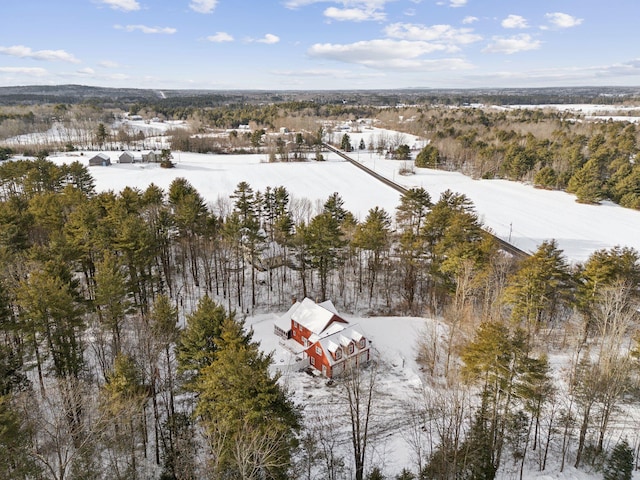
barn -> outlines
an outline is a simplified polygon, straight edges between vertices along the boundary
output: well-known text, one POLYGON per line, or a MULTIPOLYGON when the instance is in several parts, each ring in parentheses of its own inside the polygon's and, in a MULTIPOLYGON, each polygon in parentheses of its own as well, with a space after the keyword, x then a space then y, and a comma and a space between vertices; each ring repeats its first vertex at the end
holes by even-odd
POLYGON ((89 166, 107 166, 111 165, 111 161, 109 156, 107 154, 103 153, 99 153, 89 159, 89 166))

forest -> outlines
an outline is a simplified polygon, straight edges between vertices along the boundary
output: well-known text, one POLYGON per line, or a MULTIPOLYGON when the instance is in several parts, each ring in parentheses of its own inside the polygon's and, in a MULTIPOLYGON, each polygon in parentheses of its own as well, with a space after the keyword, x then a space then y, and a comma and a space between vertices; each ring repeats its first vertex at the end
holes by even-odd
MULTIPOLYGON (((78 161, 60 166, 47 160, 48 152, 68 148, 101 149, 105 144, 144 141, 145 134, 107 128, 123 112, 94 104, 55 104, 1 108, 0 138, 48 130, 54 122, 77 132, 59 142, 2 146, 0 160, 26 154, 0 163, 0 474, 7 479, 334 479, 494 479, 507 469, 514 478, 523 478, 523 472, 574 469, 625 480, 639 464, 640 384, 640 252, 622 246, 596 252, 583 264, 570 264, 552 240, 544 241, 533 254, 521 260, 504 253, 485 230, 470 198, 451 190, 434 199, 422 188, 408 189, 393 212, 373 207, 361 222, 346 209, 338 191, 319 205, 292 196, 278 184, 259 192, 241 181, 230 198, 211 204, 184 178, 177 177, 166 191, 156 186, 99 192, 87 167, 78 161), (350 371, 332 385, 342 402, 346 435, 338 436, 333 420, 294 400, 244 320, 257 313, 286 311, 293 298, 331 299, 343 312, 435 318, 443 329, 423 332, 414 351, 426 385, 420 401, 406 406, 406 441, 413 460, 399 471, 387 472, 370 455, 391 421, 376 413, 382 403, 380 364, 350 371)), ((139 104, 131 112, 170 120, 188 118, 191 130, 169 132, 174 148, 271 151, 274 162, 321 158, 319 119, 350 121, 369 114, 386 127, 426 137, 430 144, 415 155, 415 164, 461 171, 472 176, 530 181, 542 188, 567 189, 584 202, 612 200, 630 208, 640 208, 636 126, 627 122, 585 122, 573 115, 545 110, 501 110, 433 105, 380 108, 344 105, 318 106, 307 101, 233 108, 191 106, 181 112, 139 104), (223 138, 201 135, 222 128, 234 129, 246 123, 261 135, 232 133, 223 138), (296 132, 269 140, 262 133, 286 126, 296 132)), ((383 139, 369 150, 397 151, 394 139, 383 139)))
MULTIPOLYGON (((598 251, 584 265, 570 266, 552 241, 544 242, 535 254, 519 262, 501 252, 484 231, 471 203, 465 195, 449 192, 434 200, 420 187, 405 194, 395 212, 372 208, 364 221, 356 222, 336 192, 315 213, 306 202, 291 203, 283 186, 256 192, 243 181, 227 204, 210 207, 187 181, 177 177, 166 192, 156 187, 97 193, 87 168, 77 163, 61 167, 41 159, 4 162, 0 167, 2 370, 0 460, 5 478, 344 478, 331 453, 314 453, 304 440, 309 428, 300 405, 294 404, 269 370, 270 356, 261 352, 242 320, 245 314, 268 309, 285 310, 294 295, 331 299, 347 311, 365 303, 371 313, 419 314, 439 317, 448 326, 446 344, 437 346, 425 339, 418 352, 427 377, 435 384, 452 385, 460 381, 474 398, 425 398, 422 414, 440 408, 448 426, 421 458, 419 471, 396 472, 400 478, 493 478, 509 454, 523 463, 554 443, 563 443, 562 461, 580 465, 604 465, 618 407, 638 403, 638 341, 627 342, 637 328, 640 254, 629 248, 598 251), (568 349, 573 354, 568 410, 562 407, 547 357, 556 349, 568 349)), ((339 381, 341 388, 358 390, 354 402, 365 401, 376 370, 372 368, 339 381)), ((366 462, 366 449, 355 449, 356 478, 373 478, 381 472, 366 462)), ((353 445, 366 446, 366 432, 358 431, 353 445)))

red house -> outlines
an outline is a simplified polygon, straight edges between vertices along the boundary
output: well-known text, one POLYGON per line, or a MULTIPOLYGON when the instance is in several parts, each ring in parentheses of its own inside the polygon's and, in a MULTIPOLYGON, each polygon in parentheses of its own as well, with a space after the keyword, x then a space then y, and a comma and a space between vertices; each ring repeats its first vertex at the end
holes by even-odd
POLYGON ((347 321, 339 316, 333 304, 329 301, 317 304, 306 297, 302 302, 295 302, 286 314, 279 318, 274 325, 274 332, 288 342, 292 341, 302 346, 303 355, 308 359, 310 365, 328 378, 339 375, 348 368, 368 363, 370 359, 370 342, 365 336, 357 324, 352 325, 347 321))

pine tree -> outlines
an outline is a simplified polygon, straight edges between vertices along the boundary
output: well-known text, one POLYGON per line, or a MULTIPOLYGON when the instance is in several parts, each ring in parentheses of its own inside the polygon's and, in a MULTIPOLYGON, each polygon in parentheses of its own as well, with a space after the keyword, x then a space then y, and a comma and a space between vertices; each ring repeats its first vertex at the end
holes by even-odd
POLYGON ((428 168, 436 168, 440 161, 440 155, 438 150, 433 144, 428 144, 420 151, 416 157, 415 162, 415 167, 428 168))
POLYGON ((187 376, 187 387, 192 388, 194 382, 200 374, 202 370, 214 361, 219 347, 223 321, 228 317, 234 319, 235 313, 228 314, 222 306, 215 303, 210 297, 205 295, 200 300, 196 309, 186 319, 186 328, 180 332, 176 347, 176 354, 178 362, 178 370, 187 376))
POLYGON ((634 461, 634 456, 633 449, 629 446, 628 442, 625 438, 615 446, 608 459, 604 468, 603 477, 604 480, 631 480, 633 475, 634 461))
POLYGON ((339 221, 328 212, 316 216, 312 219, 306 232, 306 238, 312 266, 317 270, 320 283, 320 296, 322 301, 326 300, 330 274, 341 261, 340 249, 346 244, 341 231, 339 221))
POLYGON ((111 344, 111 354, 113 358, 121 352, 121 335, 125 316, 131 312, 132 304, 127 287, 127 278, 119 259, 109 251, 106 251, 102 260, 96 264, 96 277, 95 304, 102 327, 110 331, 112 339, 111 344))
POLYGON ((505 300, 513 306, 511 316, 513 321, 525 325, 530 331, 534 331, 544 324, 553 320, 555 316, 562 308, 570 304, 573 284, 567 261, 562 255, 562 251, 558 249, 555 240, 550 241, 544 241, 533 255, 522 262, 519 269, 509 280, 509 284, 505 292, 505 300))
POLYGON ((39 478, 39 469, 35 463, 33 456, 30 455, 29 440, 30 432, 26 423, 12 405, 9 396, 0 395, 0 477, 7 479, 25 479, 39 478))
POLYGON ((369 290, 369 302, 372 301, 373 295, 378 273, 381 267, 384 253, 389 250, 391 238, 391 217, 385 210, 375 206, 375 209, 370 209, 364 222, 358 225, 352 242, 353 246, 369 252, 368 264, 369 278, 368 282, 369 290))
POLYGON ((352 152, 353 148, 350 142, 350 138, 348 134, 345 133, 342 137, 341 142, 341 146, 339 147, 343 150, 347 152, 352 152))
POLYGON ((294 436, 299 427, 299 411, 277 383, 278 377, 272 377, 269 370, 272 361, 271 356, 260 352, 258 344, 250 340, 252 332, 246 333, 241 323, 228 317, 222 325, 219 349, 213 362, 203 370, 196 383, 198 398, 196 413, 202 420, 218 450, 213 453, 217 467, 216 474, 220 477, 234 473, 241 478, 284 478, 290 465, 294 436))

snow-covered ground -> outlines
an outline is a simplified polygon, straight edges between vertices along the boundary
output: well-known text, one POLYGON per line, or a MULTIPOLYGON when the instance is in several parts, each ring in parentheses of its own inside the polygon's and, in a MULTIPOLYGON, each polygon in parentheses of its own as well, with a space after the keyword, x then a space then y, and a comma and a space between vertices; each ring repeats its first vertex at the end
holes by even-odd
MULTIPOLYGON (((386 159, 372 152, 356 150, 350 156, 405 187, 424 187, 436 202, 442 192, 448 189, 465 194, 472 200, 483 223, 497 235, 526 251, 533 252, 542 241, 555 239, 570 261, 583 262, 596 250, 620 245, 640 249, 640 211, 623 208, 608 202, 598 205, 577 204, 573 195, 558 191, 541 190, 525 184, 503 180, 476 180, 458 173, 416 168, 413 175, 403 176, 398 173, 404 162, 386 159)), ((285 186, 293 198, 308 198, 313 205, 322 204, 331 193, 338 192, 345 201, 345 207, 363 221, 369 209, 379 205, 393 215, 400 199, 399 193, 331 154, 325 162, 267 163, 267 155, 214 155, 174 152, 175 169, 162 169, 156 164, 114 164, 109 167, 90 167, 99 191, 111 190, 118 191, 128 185, 144 189, 152 183, 166 189, 175 177, 185 177, 212 205, 220 198, 227 198, 241 181, 247 181, 254 189, 263 191, 268 187, 285 186)), ((77 160, 86 164, 95 152, 73 153, 50 157, 52 161, 59 163, 77 160)), ((356 146, 363 137, 366 143, 382 133, 377 128, 348 133, 356 146)), ((115 163, 120 152, 106 152, 115 163)), ((415 143, 418 139, 407 136, 405 141, 415 143)))
POLYGON ((528 252, 534 252, 543 240, 555 239, 570 261, 583 262, 596 250, 613 247, 617 245, 632 247, 640 251, 640 211, 623 208, 610 202, 604 202, 600 205, 588 205, 576 203, 574 195, 563 192, 537 189, 530 185, 504 180, 475 180, 459 173, 417 168, 414 175, 402 176, 397 173, 403 162, 382 159, 360 154, 360 161, 377 172, 406 187, 424 187, 430 194, 433 201, 437 201, 441 193, 448 189, 465 194, 471 199, 483 223, 501 238, 528 252))
MULTIPOLYGON (((593 250, 620 245, 630 246, 640 250, 640 213, 608 204, 590 206, 577 204, 572 195, 558 192, 538 190, 526 185, 499 180, 474 180, 460 174, 416 168, 416 174, 404 177, 397 173, 403 162, 386 160, 374 153, 354 151, 352 157, 404 186, 423 186, 436 201, 442 191, 449 189, 466 194, 473 202, 484 223, 500 236, 511 241, 521 248, 532 251, 543 240, 554 238, 571 261, 584 261, 593 250)), ((379 205, 392 214, 399 202, 399 193, 330 154, 326 162, 268 163, 265 155, 208 155, 174 152, 175 169, 162 169, 156 164, 115 164, 109 167, 90 167, 99 191, 111 190, 118 191, 127 185, 143 189, 152 183, 166 189, 174 178, 185 177, 214 207, 218 198, 228 198, 240 181, 247 181, 255 190, 284 185, 294 198, 307 198, 315 205, 323 202, 332 192, 338 192, 345 201, 345 207, 363 220, 369 208, 379 205)), ((424 377, 415 361, 416 337, 423 331, 437 330, 439 336, 444 334, 443 326, 428 319, 409 317, 356 318, 345 315, 350 321, 358 323, 372 340, 382 367, 379 383, 383 396, 378 414, 397 426, 376 442, 369 464, 381 466, 390 479, 404 467, 412 468, 413 455, 406 441, 406 429, 401 428, 406 406, 421 399, 424 377)), ((324 380, 285 367, 291 357, 279 344, 273 332, 273 320, 283 312, 273 312, 246 318, 264 352, 274 352, 275 365, 284 373, 282 381, 291 391, 296 402, 304 404, 307 415, 317 408, 338 408, 336 388, 327 386, 324 380)), ((596 480, 601 474, 582 472, 567 466, 562 474, 552 461, 546 472, 526 470, 524 479, 596 480)), ((349 132, 354 147, 363 136, 368 145, 371 136, 392 134, 373 128, 366 128, 358 132, 349 132)), ((86 164, 95 152, 75 153, 50 157, 56 163, 78 160, 86 164)), ((517 472, 501 471, 500 480, 518 478, 517 472)), ((404 144, 419 143, 420 139, 406 135, 404 144)), ((345 436, 343 455, 348 459, 348 440, 345 436)), ((120 152, 108 152, 114 163, 120 152)))
MULTIPOLYGON (((424 391, 429 389, 431 380, 419 367, 415 360, 418 339, 435 333, 443 346, 447 331, 445 326, 430 319, 415 317, 386 317, 364 318, 340 314, 351 323, 359 323, 365 334, 371 339, 375 357, 379 363, 377 382, 379 392, 372 415, 374 423, 386 425, 381 435, 376 436, 371 445, 371 455, 367 458, 368 465, 381 467, 388 478, 393 478, 404 468, 415 470, 415 454, 410 445, 408 409, 425 403, 424 391)), ((345 406, 339 386, 328 386, 325 379, 289 368, 287 364, 295 362, 295 357, 282 346, 273 331, 273 322, 285 311, 247 317, 246 322, 254 331, 254 339, 259 341, 264 352, 273 354, 274 370, 282 373, 281 383, 291 392, 294 401, 304 406, 305 417, 313 419, 318 411, 336 420, 338 426, 335 432, 340 441, 339 453, 350 463, 349 423, 345 416, 345 406)), ((557 444, 551 449, 546 471, 540 472, 537 466, 535 452, 531 453, 523 476, 524 480, 594 480, 602 478, 602 473, 588 471, 589 467, 579 470, 571 467, 571 456, 561 473, 557 444)), ((519 479, 519 465, 512 463, 506 456, 497 480, 519 479)), ((563 378, 562 369, 569 365, 566 355, 551 355, 550 362, 557 378, 563 378)), ((632 425, 628 430, 617 432, 622 436, 627 436, 632 446, 637 440, 637 433, 632 425)), ((640 472, 635 472, 634 479, 640 479, 640 472)))

